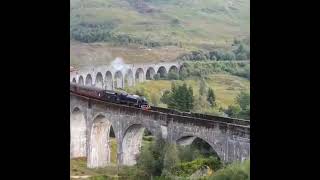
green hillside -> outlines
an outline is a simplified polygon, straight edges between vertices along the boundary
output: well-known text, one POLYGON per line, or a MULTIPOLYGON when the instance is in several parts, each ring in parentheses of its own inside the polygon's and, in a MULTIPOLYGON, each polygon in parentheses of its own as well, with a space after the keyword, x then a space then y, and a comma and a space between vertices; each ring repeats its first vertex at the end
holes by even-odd
POLYGON ((201 49, 204 50, 211 50, 218 47, 229 48, 235 38, 240 39, 250 36, 250 0, 71 0, 70 29, 72 41, 71 46, 71 62, 79 63, 80 54, 96 53, 98 57, 92 59, 111 59, 118 54, 110 51, 110 46, 115 47, 122 47, 124 52, 128 49, 141 49, 141 46, 151 48, 160 54, 159 57, 151 58, 143 56, 142 59, 150 60, 151 59, 162 60, 175 59, 181 52, 201 49), (108 55, 101 55, 94 47, 91 52, 85 43, 98 43, 108 55), (169 57, 162 56, 168 51, 173 53, 169 57))
MULTIPOLYGON (((205 80, 209 88, 213 88, 215 93, 216 93, 217 103, 220 107, 226 108, 230 105, 233 105, 236 97, 241 91, 249 92, 250 85, 250 81, 247 79, 227 74, 212 74, 205 80)), ((170 90, 172 81, 168 80, 162 80, 154 81, 151 80, 138 84, 134 87, 130 88, 127 88, 127 91, 133 93, 139 90, 144 90, 144 92, 151 103, 151 96, 157 94, 163 94, 165 90, 170 90)), ((180 81, 176 81, 176 83, 181 83, 185 82, 187 85, 192 87, 195 96, 199 95, 199 80, 193 80, 180 81)), ((162 104, 159 105, 166 107, 162 104)))

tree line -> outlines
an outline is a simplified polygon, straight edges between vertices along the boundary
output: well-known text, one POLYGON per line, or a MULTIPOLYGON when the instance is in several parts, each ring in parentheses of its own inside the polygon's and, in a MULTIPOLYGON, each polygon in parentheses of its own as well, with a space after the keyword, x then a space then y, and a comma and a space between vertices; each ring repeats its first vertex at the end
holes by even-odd
POLYGON ((230 179, 231 180, 249 180, 250 161, 246 161, 243 163, 223 164, 213 149, 206 147, 206 151, 210 153, 205 153, 201 150, 201 146, 211 146, 203 141, 199 141, 183 147, 176 144, 165 142, 162 138, 158 138, 154 141, 150 141, 150 146, 142 146, 141 152, 137 158, 137 166, 138 170, 134 172, 137 179, 143 179, 166 180, 183 179, 188 178, 196 171, 204 167, 209 167, 214 173, 206 177, 207 179, 214 180, 230 179))
POLYGON ((229 62, 223 62, 201 61, 202 62, 196 61, 198 62, 184 62, 180 71, 179 76, 181 80, 183 80, 189 78, 205 78, 209 75, 216 73, 225 73, 246 78, 250 80, 250 63, 243 62, 235 63, 231 61, 229 62))
POLYGON ((177 42, 159 42, 148 38, 138 37, 133 35, 127 34, 121 34, 113 32, 116 26, 114 22, 110 21, 112 22, 107 22, 99 24, 87 23, 80 23, 71 25, 70 28, 71 38, 78 41, 86 43, 101 42, 110 42, 115 44, 116 45, 122 45, 137 44, 142 45, 146 47, 150 47, 171 46, 177 46, 181 43, 177 42))
POLYGON ((190 86, 188 87, 186 83, 181 84, 183 85, 176 84, 173 82, 171 86, 171 90, 166 90, 163 94, 160 100, 162 103, 167 104, 168 108, 170 108, 186 112, 189 112, 195 110, 199 110, 196 108, 201 108, 199 109, 205 108, 209 106, 212 107, 216 106, 216 99, 213 88, 208 88, 204 85, 206 81, 202 80, 201 80, 199 92, 199 96, 197 97, 194 96, 192 87, 190 86))
POLYGON ((242 92, 236 97, 235 102, 235 104, 230 106, 225 110, 226 114, 228 114, 229 117, 231 117, 245 119, 250 119, 250 94, 246 92, 242 92))
POLYGON ((155 74, 152 78, 154 80, 185 80, 189 78, 189 79, 200 78, 200 79, 205 78, 209 75, 216 73, 222 73, 220 72, 226 73, 237 76, 246 78, 250 80, 250 64, 245 62, 233 63, 235 62, 222 62, 224 63, 205 61, 201 61, 203 62, 184 62, 180 71, 179 72, 171 71, 167 74, 160 75, 160 73, 155 74))
MULTIPOLYGON (((167 46, 175 46, 182 47, 182 42, 175 42, 167 41, 159 42, 146 37, 139 37, 129 34, 120 34, 113 31, 117 26, 116 22, 112 21, 106 21, 101 23, 77 22, 72 22, 70 26, 70 30, 71 38, 78 41, 87 43, 100 42, 110 42, 116 45, 122 45, 137 44, 145 46, 150 48, 154 47, 167 46)), ((244 40, 239 40, 235 39, 232 45, 231 50, 217 49, 210 51, 206 52, 201 50, 196 51, 192 51, 188 53, 183 54, 177 57, 176 60, 182 60, 186 61, 190 60, 192 61, 215 60, 219 61, 228 60, 250 60, 250 46, 248 42, 244 40)))
POLYGON ((235 39, 232 45, 232 46, 231 50, 220 49, 216 49, 211 51, 202 51, 204 50, 191 51, 190 53, 186 53, 181 55, 177 57, 177 60, 190 61, 198 61, 211 60, 215 61, 234 60, 250 60, 250 46, 247 41, 242 41, 235 39))
POLYGON ((227 107, 226 109, 219 106, 216 100, 216 95, 213 88, 209 87, 204 79, 200 79, 199 84, 198 95, 194 94, 193 88, 185 83, 181 84, 181 83, 172 82, 170 90, 165 90, 161 95, 152 93, 151 95, 147 94, 144 88, 139 89, 134 92, 132 92, 128 88, 127 91, 142 96, 146 97, 147 99, 152 105, 157 106, 161 103, 166 105, 169 109, 174 109, 185 112, 193 112, 206 114, 220 116, 230 117, 244 119, 250 119, 250 95, 248 92, 242 91, 238 94, 234 101, 234 104, 227 107))

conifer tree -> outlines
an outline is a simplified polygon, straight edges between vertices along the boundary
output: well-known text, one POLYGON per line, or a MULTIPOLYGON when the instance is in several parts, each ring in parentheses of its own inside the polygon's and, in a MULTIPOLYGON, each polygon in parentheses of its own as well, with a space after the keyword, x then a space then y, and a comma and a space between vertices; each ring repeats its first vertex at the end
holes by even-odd
POLYGON ((215 95, 213 90, 214 89, 210 88, 208 90, 207 96, 207 100, 212 107, 216 105, 215 99, 215 95))
POLYGON ((175 144, 168 144, 166 148, 166 152, 164 157, 163 164, 164 169, 169 170, 169 171, 179 163, 180 163, 180 158, 179 160, 178 152, 177 148, 175 144))

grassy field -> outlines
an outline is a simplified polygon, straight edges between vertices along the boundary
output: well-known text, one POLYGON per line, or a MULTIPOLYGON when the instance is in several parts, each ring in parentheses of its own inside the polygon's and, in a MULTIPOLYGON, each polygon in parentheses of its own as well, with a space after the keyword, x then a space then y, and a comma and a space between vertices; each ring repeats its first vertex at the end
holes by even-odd
MULTIPOLYGON (((206 80, 207 86, 213 88, 215 93, 218 105, 224 108, 226 108, 230 105, 234 103, 234 99, 241 91, 245 91, 250 92, 250 81, 244 78, 227 74, 214 74, 209 76, 206 80)), ((166 90, 170 90, 172 81, 167 80, 159 80, 155 81, 148 81, 138 84, 134 87, 130 88, 129 91, 134 92, 138 90, 144 89, 150 98, 152 94, 162 94, 166 90)), ((194 95, 199 95, 199 80, 186 80, 187 85, 189 86, 191 85, 193 89, 194 95)), ((178 83, 184 83, 181 81, 175 81, 178 83)), ((160 106, 164 106, 161 103, 160 106)))
POLYGON ((106 65, 118 57, 123 58, 124 62, 128 64, 133 63, 147 63, 166 62, 174 60, 177 56, 186 51, 181 48, 172 46, 170 47, 160 47, 149 49, 145 48, 141 48, 135 45, 125 46, 114 46, 108 43, 83 43, 75 41, 70 41, 70 64, 75 67, 78 67, 90 65, 106 65))
MULTIPOLYGON (((70 160, 70 175, 73 176, 89 176, 91 180, 92 179, 129 179, 128 177, 132 171, 135 171, 136 167, 119 166, 119 171, 117 165, 112 164, 106 167, 102 168, 90 169, 86 167, 86 159, 82 158, 78 158, 80 159, 74 159, 70 160)), ((70 178, 72 180, 77 178, 70 178)))
POLYGON ((117 143, 115 138, 110 138, 111 153, 111 163, 116 164, 117 162, 117 143))
POLYGON ((116 167, 117 161, 117 144, 115 138, 111 138, 110 140, 111 152, 111 165, 105 168, 94 169, 90 169, 86 167, 86 158, 78 158, 70 160, 70 175, 73 176, 86 176, 84 175, 93 176, 97 176, 104 175, 103 172, 108 172, 107 175, 111 177, 116 176, 117 174, 117 165, 116 167))
POLYGON ((209 50, 219 47, 228 48, 235 38, 247 37, 250 33, 250 0, 138 0, 71 0, 70 19, 71 24, 70 29, 81 25, 82 23, 98 26, 105 24, 113 24, 112 27, 106 27, 108 31, 118 35, 126 35, 148 41, 182 43, 178 47, 170 46, 165 46, 161 48, 143 49, 139 49, 140 46, 121 46, 108 43, 100 43, 88 44, 70 41, 71 65, 96 64, 107 63, 117 57, 123 57, 126 62, 170 61, 183 52, 198 49, 209 50), (146 9, 151 9, 151 12, 140 12, 146 9))
MULTIPOLYGON (((106 178, 113 179, 128 179, 127 175, 128 176, 130 176, 132 171, 136 171, 136 167, 133 167, 119 166, 119 170, 118 172, 117 161, 117 144, 115 138, 111 138, 110 140, 111 152, 111 164, 108 166, 104 168, 90 169, 86 167, 86 162, 87 164, 86 158, 81 158, 71 159, 70 162, 70 175, 73 176, 88 176, 93 177, 90 179, 98 179, 104 176, 105 180, 106 178), (119 172, 119 177, 118 175, 119 172)), ((143 140, 142 143, 142 148, 147 148, 151 145, 151 141, 147 141, 143 140)), ((144 136, 147 137, 149 136, 144 136)))
POLYGON ((138 37, 146 37, 152 40, 159 41, 181 41, 187 44, 193 45, 210 44, 223 44, 231 40, 235 37, 244 36, 249 34, 250 30, 249 26, 250 22, 250 0, 140 0, 138 8, 133 2, 133 0, 71 0, 71 10, 70 17, 72 26, 80 22, 87 22, 95 24, 111 22, 116 24, 112 31, 121 34, 129 34, 138 37), (141 9, 152 9, 152 12, 141 12, 141 9))

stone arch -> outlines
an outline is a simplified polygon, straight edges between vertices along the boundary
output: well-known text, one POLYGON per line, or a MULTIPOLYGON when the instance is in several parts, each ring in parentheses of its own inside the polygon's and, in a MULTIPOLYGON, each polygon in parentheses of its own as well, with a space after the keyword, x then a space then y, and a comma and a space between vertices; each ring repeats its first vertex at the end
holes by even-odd
POLYGON ((85 85, 88 86, 92 86, 92 78, 91 74, 88 74, 86 77, 85 81, 85 85))
POLYGON ((76 78, 73 78, 72 81, 72 83, 77 83, 76 80, 76 78))
POLYGON ((223 152, 222 148, 224 147, 220 146, 219 146, 215 144, 210 143, 206 138, 202 138, 198 136, 190 135, 185 135, 183 136, 182 136, 176 140, 176 143, 183 146, 187 145, 191 145, 193 143, 197 140, 203 141, 207 143, 212 149, 216 155, 217 155, 220 160, 223 160, 223 156, 222 152, 223 152))
POLYGON ((115 74, 115 78, 114 79, 115 82, 114 85, 115 83, 114 87, 117 88, 123 88, 123 75, 121 71, 117 71, 115 74))
MULTIPOLYGON (((140 149, 142 145, 142 139, 144 132, 146 128, 140 124, 133 124, 127 128, 124 134, 122 141, 122 146, 121 144, 122 150, 121 149, 122 159, 122 164, 124 165, 128 165, 130 166, 136 164, 136 158, 139 153, 140 153, 140 149)), ((148 131, 151 132, 153 131, 148 131)))
POLYGON ((155 71, 153 67, 149 67, 147 70, 146 74, 146 78, 147 80, 151 80, 154 79, 155 71))
POLYGON ((71 132, 70 141, 70 156, 71 158, 82 157, 86 157, 86 142, 87 138, 86 133, 86 121, 84 115, 84 113, 77 107, 76 106, 70 114, 70 134, 71 132))
POLYGON ((78 82, 78 84, 83 86, 84 84, 84 80, 82 75, 80 75, 78 82))
POLYGON ((96 76, 95 82, 95 86, 99 88, 103 88, 103 77, 101 72, 98 72, 96 76))
POLYGON ((133 73, 131 69, 128 69, 128 70, 125 76, 125 87, 128 87, 133 86, 134 78, 133 73))
POLYGON ((90 136, 89 145, 89 150, 88 154, 87 167, 91 168, 104 167, 110 164, 111 158, 111 148, 109 143, 110 139, 109 134, 110 136, 110 130, 112 125, 111 121, 101 114, 98 114, 94 119, 92 123, 90 136))
POLYGON ((179 70, 177 66, 174 65, 170 67, 169 72, 170 74, 170 72, 179 73, 179 70))
POLYGON ((167 76, 167 71, 165 67, 163 66, 162 66, 158 68, 157 73, 159 73, 161 78, 163 78, 167 76))
POLYGON ((107 71, 105 77, 105 84, 104 82, 105 86, 105 89, 110 90, 114 89, 113 88, 113 82, 112 73, 109 71, 107 71))
POLYGON ((144 72, 142 68, 138 68, 136 71, 135 76, 135 81, 138 82, 143 82, 144 80, 144 72))

